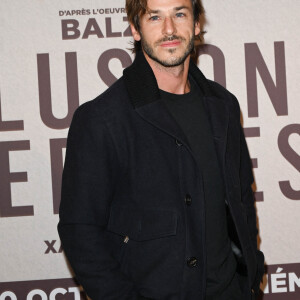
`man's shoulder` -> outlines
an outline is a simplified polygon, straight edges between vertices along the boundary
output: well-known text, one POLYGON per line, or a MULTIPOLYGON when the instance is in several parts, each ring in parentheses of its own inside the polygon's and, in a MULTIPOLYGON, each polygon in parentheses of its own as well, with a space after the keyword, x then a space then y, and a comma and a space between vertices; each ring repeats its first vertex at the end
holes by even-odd
POLYGON ((215 81, 207 79, 210 89, 213 95, 214 96, 220 98, 225 98, 230 100, 228 101, 236 100, 235 96, 228 90, 220 84, 215 81))
POLYGON ((75 113, 87 118, 91 118, 96 117, 97 119, 101 118, 106 119, 112 112, 117 113, 130 108, 130 103, 127 91, 124 82, 123 77, 122 77, 119 79, 107 89, 102 93, 95 98, 84 103, 80 105, 77 109, 75 113))
POLYGON ((230 108, 228 109, 232 109, 236 111, 239 111, 240 109, 239 103, 237 99, 234 94, 233 94, 228 90, 220 84, 214 81, 207 79, 209 86, 213 96, 220 99, 220 101, 222 101, 230 108))

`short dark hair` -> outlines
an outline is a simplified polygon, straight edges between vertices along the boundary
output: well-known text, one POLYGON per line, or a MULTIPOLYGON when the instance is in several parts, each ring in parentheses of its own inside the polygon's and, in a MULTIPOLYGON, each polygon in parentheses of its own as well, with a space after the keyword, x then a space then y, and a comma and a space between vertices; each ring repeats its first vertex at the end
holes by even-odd
MULTIPOLYGON (((139 20, 147 11, 147 0, 126 0, 126 8, 127 16, 129 23, 133 24, 133 25, 138 32, 140 32, 140 25, 139 20)), ((194 22, 198 21, 200 20, 200 16, 205 13, 201 0, 191 0, 192 2, 193 12, 194 22)), ((140 50, 141 50, 141 45, 140 41, 134 41, 134 47, 131 49, 133 53, 135 53, 140 50)), ((206 32, 201 31, 200 34, 195 37, 195 40, 202 40, 202 35, 206 32)))

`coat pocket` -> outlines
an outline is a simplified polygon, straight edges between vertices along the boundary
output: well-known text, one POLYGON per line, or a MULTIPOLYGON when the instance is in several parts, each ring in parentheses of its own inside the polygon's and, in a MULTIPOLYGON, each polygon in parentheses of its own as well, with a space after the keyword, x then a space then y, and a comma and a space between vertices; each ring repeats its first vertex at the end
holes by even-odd
POLYGON ((131 209, 121 206, 116 206, 111 208, 109 220, 107 227, 107 230, 114 233, 125 237, 126 235, 130 240, 139 241, 144 241, 161 238, 169 236, 176 235, 177 229, 177 213, 171 210, 155 209, 143 209, 141 210, 131 209))
POLYGON ((177 266, 180 262, 182 247, 178 246, 179 221, 179 217, 175 210, 149 208, 135 209, 117 206, 111 208, 107 231, 114 240, 118 240, 117 248, 115 253, 121 267, 121 271, 141 286, 146 291, 151 291, 155 294, 162 286, 166 286, 170 284, 170 274, 174 275, 174 281, 177 284, 172 286, 177 286, 178 282, 177 266))

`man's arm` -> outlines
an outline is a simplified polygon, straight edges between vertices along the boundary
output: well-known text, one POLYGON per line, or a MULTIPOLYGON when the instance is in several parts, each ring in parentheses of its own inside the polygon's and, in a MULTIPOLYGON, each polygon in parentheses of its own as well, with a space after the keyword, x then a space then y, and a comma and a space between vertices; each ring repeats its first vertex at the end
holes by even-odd
POLYGON ((78 280, 88 295, 92 300, 109 299, 138 299, 133 283, 120 270, 119 264, 111 255, 109 240, 105 236, 105 230, 108 220, 110 204, 113 196, 114 186, 119 174, 119 165, 114 146, 108 129, 91 104, 84 104, 75 112, 69 132, 67 144, 66 156, 62 184, 62 193, 60 209, 60 220, 58 226, 59 233, 65 253, 75 273, 78 280))
POLYGON ((256 294, 258 294, 260 282, 264 273, 264 256, 262 252, 258 250, 257 245, 257 236, 258 232, 257 227, 257 221, 256 210, 254 204, 255 201, 252 189, 252 185, 254 181, 252 170, 252 166, 244 134, 242 127, 240 125, 240 172, 241 192, 242 202, 247 216, 247 220, 250 236, 252 247, 256 250, 257 262, 257 271, 255 281, 253 285, 256 294))
POLYGON ((248 150, 243 131, 242 127, 240 126, 240 155, 240 171, 241 193, 243 205, 247 214, 247 219, 250 233, 251 237, 251 241, 254 249, 257 249, 257 235, 258 233, 256 219, 256 212, 254 204, 254 198, 251 186, 252 186, 254 180, 252 172, 252 166, 248 150))

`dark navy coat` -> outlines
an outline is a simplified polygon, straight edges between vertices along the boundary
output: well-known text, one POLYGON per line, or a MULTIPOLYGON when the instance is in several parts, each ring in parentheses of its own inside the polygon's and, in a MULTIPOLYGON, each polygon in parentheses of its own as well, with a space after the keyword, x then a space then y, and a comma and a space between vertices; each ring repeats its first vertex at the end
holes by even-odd
MULTIPOLYGON (((191 255, 188 251, 190 245, 187 209, 193 209, 185 204, 186 194, 195 199, 201 198, 202 188, 201 176, 194 156, 183 133, 162 102, 155 77, 142 53, 138 53, 134 63, 124 71, 124 76, 97 98, 80 106, 75 113, 69 132, 63 178, 60 211, 59 234, 66 254, 78 280, 92 300, 129 299, 204 300, 206 275, 205 218, 204 202, 199 216, 202 246, 195 255, 198 263, 192 268, 188 262, 191 255)), ((209 118, 227 195, 224 200, 228 204, 233 222, 229 234, 238 236, 234 243, 240 248, 237 253, 247 272, 247 280, 245 284, 245 300, 251 298, 251 289, 257 291, 263 271, 263 255, 257 248, 256 238, 257 234, 255 209, 251 186, 253 179, 250 160, 244 136, 240 124, 240 112, 238 103, 234 96, 218 84, 206 79, 195 64, 190 63, 189 74, 196 80, 204 95, 204 105, 209 118)))

